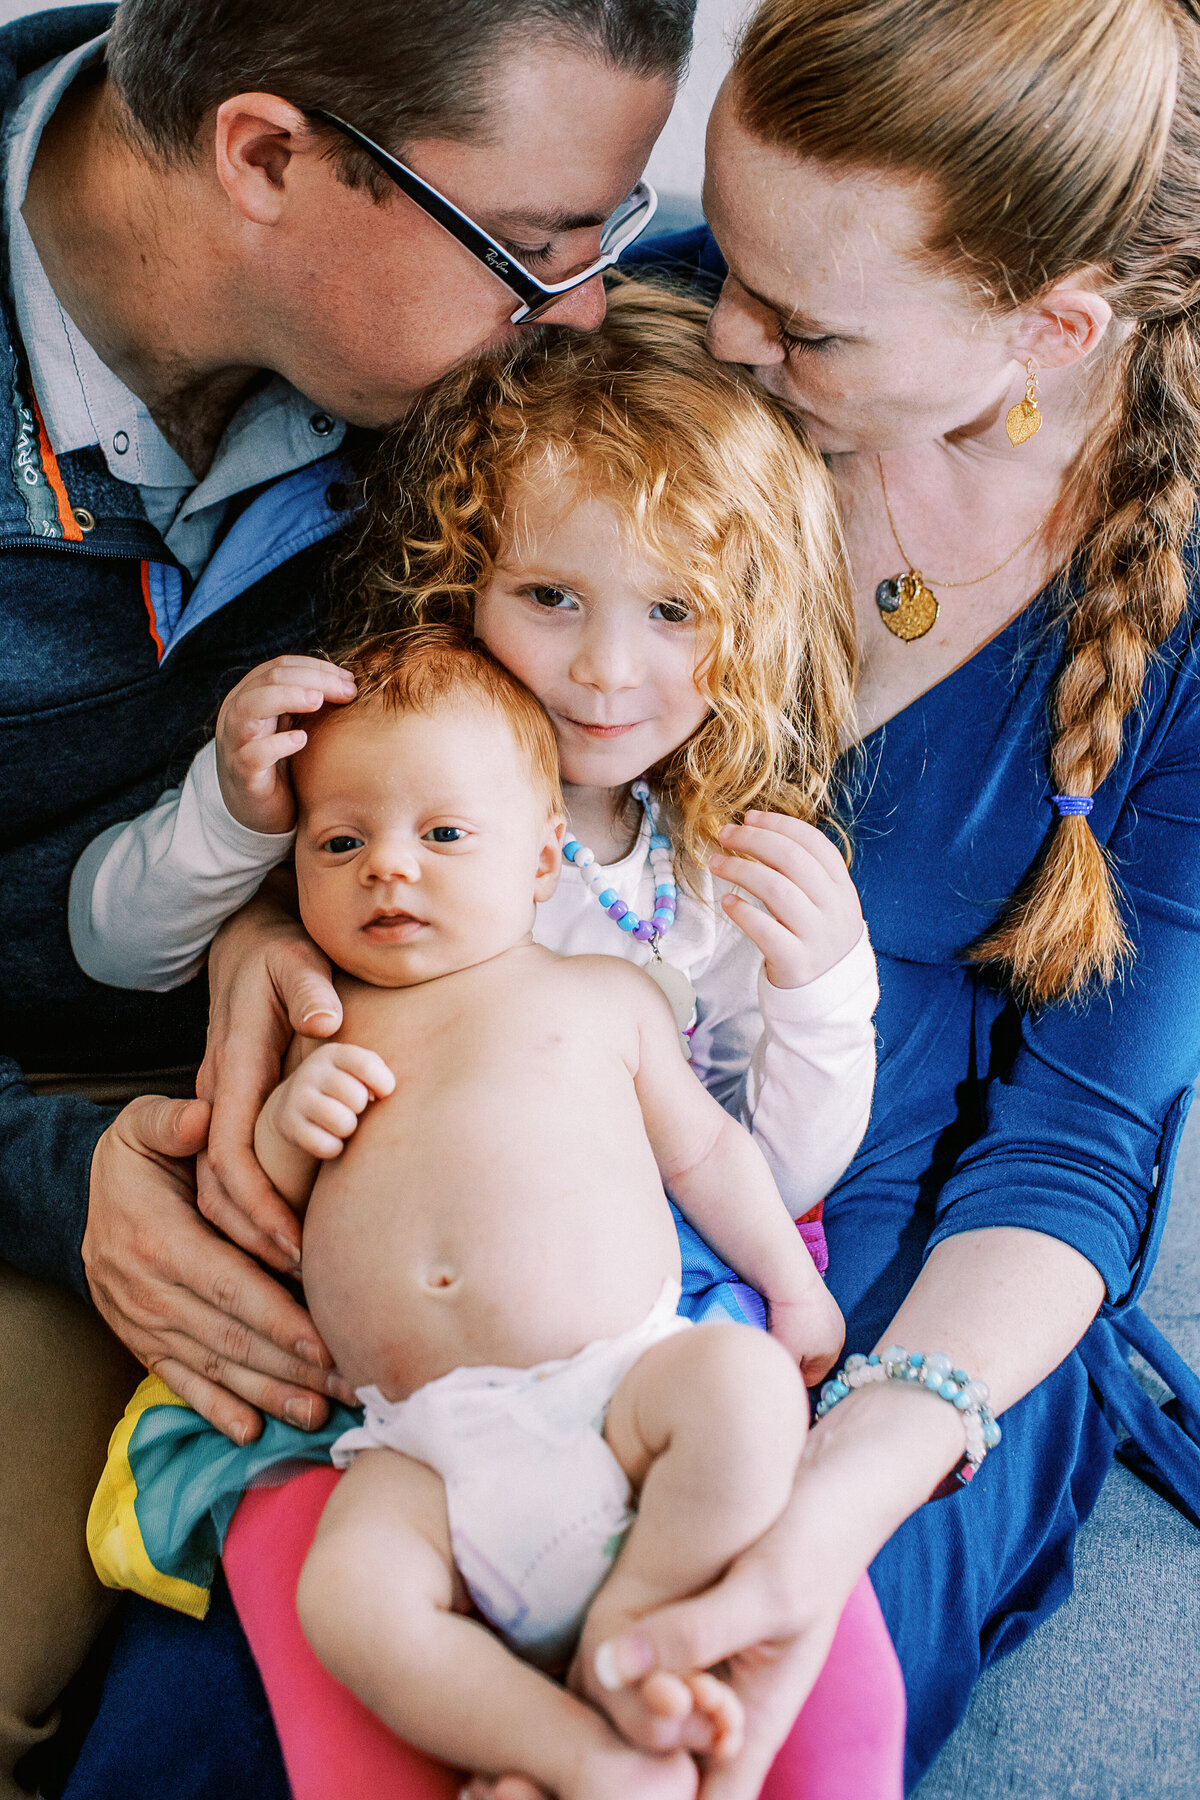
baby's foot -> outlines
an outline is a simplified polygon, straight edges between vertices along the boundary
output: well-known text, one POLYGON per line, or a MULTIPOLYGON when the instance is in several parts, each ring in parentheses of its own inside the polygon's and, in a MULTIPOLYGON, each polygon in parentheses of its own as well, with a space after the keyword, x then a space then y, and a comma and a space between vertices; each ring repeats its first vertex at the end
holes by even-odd
POLYGON ((592 1664, 599 1689, 589 1683, 591 1696, 628 1740, 647 1749, 663 1750, 679 1746, 724 1763, 737 1755, 744 1738, 745 1711, 733 1688, 710 1673, 700 1672, 684 1676, 656 1670, 643 1679, 626 1683, 618 1672, 609 1641, 598 1647, 592 1664))
MULTIPOLYGON (((681 1752, 664 1756, 645 1755, 632 1748, 621 1747, 611 1751, 591 1748, 584 1752, 573 1777, 565 1779, 555 1800, 695 1800, 699 1780, 697 1768, 691 1757, 681 1752)), ((460 1792, 457 1800, 552 1800, 545 1790, 523 1777, 508 1776, 497 1779, 476 1775, 460 1792)))

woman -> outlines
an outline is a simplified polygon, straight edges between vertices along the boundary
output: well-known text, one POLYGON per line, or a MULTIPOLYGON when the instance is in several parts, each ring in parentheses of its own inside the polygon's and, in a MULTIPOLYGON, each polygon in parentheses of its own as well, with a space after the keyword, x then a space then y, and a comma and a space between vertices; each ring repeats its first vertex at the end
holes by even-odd
MULTIPOLYGON (((748 365, 803 413, 838 482, 859 603, 861 749, 848 759, 857 878, 883 973, 876 1117, 851 1173, 826 1204, 832 1280, 855 1352, 886 1342, 940 1351, 990 1385, 1005 1437, 968 1491, 926 1505, 964 1449, 956 1412, 893 1381, 856 1390, 813 1430, 789 1514, 710 1594, 659 1615, 613 1651, 626 1676, 729 1657, 754 1719, 760 1764, 707 1779, 706 1800, 752 1795, 821 1665, 845 1597, 868 1565, 907 1677, 911 1786, 964 1713, 977 1674, 1067 1597, 1073 1532, 1094 1503, 1112 1457, 1118 1411, 1194 1511, 1200 1504, 1200 1458, 1130 1387, 1117 1331, 1155 1348, 1130 1306, 1150 1270, 1175 1146, 1200 1060, 1200 691, 1194 678, 1190 541, 1200 458, 1200 30, 1178 0, 769 0, 751 21, 711 123, 706 207, 716 242, 686 246, 698 273, 728 271, 709 334, 715 355, 748 365)), ((260 980, 250 919, 231 930, 215 961, 219 1016, 260 980)), ((228 1088, 245 1070, 217 1039, 211 1061, 228 1088)), ((745 888, 764 892, 770 869, 743 869, 745 888)))

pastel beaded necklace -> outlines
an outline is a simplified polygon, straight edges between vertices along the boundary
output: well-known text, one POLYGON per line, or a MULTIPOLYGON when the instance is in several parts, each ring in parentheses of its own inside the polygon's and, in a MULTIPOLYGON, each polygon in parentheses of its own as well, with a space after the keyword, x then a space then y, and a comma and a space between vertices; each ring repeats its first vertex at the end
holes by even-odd
POLYGON ((659 831, 658 808, 645 781, 640 779, 632 785, 631 794, 640 804, 650 828, 649 861, 655 878, 654 909, 650 920, 642 920, 622 901, 593 852, 571 837, 563 846, 563 857, 580 870, 585 882, 600 904, 621 930, 631 934, 637 941, 649 943, 656 960, 659 956, 658 941, 675 923, 678 896, 669 837, 659 831))

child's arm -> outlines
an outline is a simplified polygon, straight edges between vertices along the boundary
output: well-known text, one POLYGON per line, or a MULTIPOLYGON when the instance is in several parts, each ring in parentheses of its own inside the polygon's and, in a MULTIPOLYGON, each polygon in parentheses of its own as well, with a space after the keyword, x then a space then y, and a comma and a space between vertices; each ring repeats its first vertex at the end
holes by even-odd
POLYGON ((796 820, 753 813, 751 822, 721 834, 724 846, 742 853, 714 858, 715 895, 730 923, 719 928, 714 956, 698 977, 702 1017, 693 1038, 694 1065, 715 1097, 746 1121, 767 1157, 790 1212, 797 1218, 825 1196, 844 1173, 867 1128, 874 1080, 875 1044, 872 1015, 879 996, 875 963, 854 887, 841 855, 821 832, 796 820), (755 906, 723 886, 732 879, 762 903, 755 906))
POLYGON ((767 1300, 771 1330, 796 1358, 809 1385, 815 1384, 834 1366, 844 1339, 844 1323, 785 1207, 765 1159, 748 1132, 713 1101, 679 1053, 677 1029, 663 996, 648 978, 643 978, 638 995, 639 1061, 635 1082, 648 1137, 664 1184, 688 1220, 721 1257, 767 1300))
POLYGON ((254 1146, 258 1162, 279 1193, 302 1213, 310 1197, 320 1162, 338 1157, 371 1099, 385 1097, 394 1091, 395 1078, 380 1056, 361 1047, 340 1043, 311 1044, 311 1040, 294 1039, 285 1065, 290 1071, 266 1100, 255 1127, 254 1146))
POLYGON ((151 810, 100 835, 81 856, 72 877, 68 914, 72 946, 80 966, 97 982, 152 991, 168 991, 197 974, 219 926, 253 896, 266 873, 291 853, 293 800, 280 762, 302 745, 304 732, 277 731, 286 702, 292 712, 314 711, 327 701, 345 700, 354 693, 351 678, 331 664, 312 658, 286 657, 253 670, 227 698, 219 718, 217 739, 200 750, 182 787, 167 791, 151 810))

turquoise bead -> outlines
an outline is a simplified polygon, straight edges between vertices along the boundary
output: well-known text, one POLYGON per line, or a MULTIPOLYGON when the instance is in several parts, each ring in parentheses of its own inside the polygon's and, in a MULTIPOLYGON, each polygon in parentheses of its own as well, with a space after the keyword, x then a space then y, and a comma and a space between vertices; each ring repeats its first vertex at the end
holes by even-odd
POLYGON ((602 906, 606 908, 610 906, 616 902, 619 896, 616 890, 612 888, 607 888, 599 895, 599 901, 602 906))
POLYGON ((957 1410, 964 1413, 971 1409, 972 1401, 970 1395, 964 1391, 960 1391, 953 1399, 953 1404, 957 1410))
POLYGON ((924 1364, 925 1360, 923 1353, 919 1352, 910 1353, 909 1360, 910 1364, 915 1368, 919 1368, 924 1364))
POLYGON ((948 1401, 954 1401, 961 1391, 957 1383, 950 1380, 943 1380, 937 1390, 941 1397, 948 1401))
POLYGON ((882 1361, 878 1353, 872 1353, 868 1356, 867 1361, 869 1366, 879 1366, 882 1361))
POLYGON ((583 846, 577 841, 572 839, 564 843, 562 853, 565 859, 574 863, 575 857, 583 846))
POLYGON ((631 912, 626 912, 617 922, 619 928, 624 931, 630 932, 636 929, 640 922, 636 915, 631 912))
POLYGON ((983 1439, 986 1448, 990 1450, 997 1446, 1001 1440, 1002 1433, 1000 1428, 994 1420, 989 1420, 984 1423, 983 1430, 983 1439))

